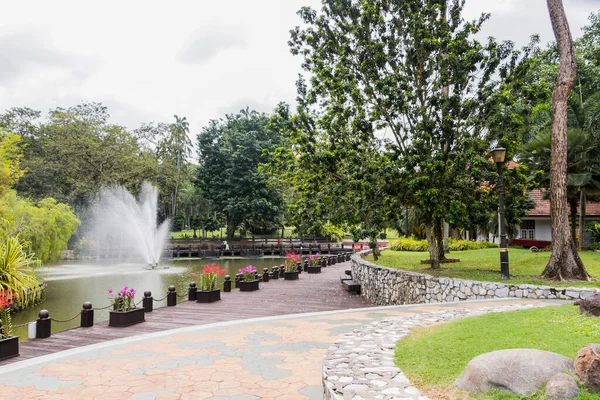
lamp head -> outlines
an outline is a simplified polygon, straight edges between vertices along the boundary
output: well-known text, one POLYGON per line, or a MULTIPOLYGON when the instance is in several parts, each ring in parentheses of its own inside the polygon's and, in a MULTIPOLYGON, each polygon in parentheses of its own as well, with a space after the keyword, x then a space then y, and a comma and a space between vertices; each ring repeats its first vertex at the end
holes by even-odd
POLYGON ((506 152, 506 148, 500 147, 496 147, 498 148, 493 149, 491 153, 493 159, 495 163, 503 163, 505 160, 506 152))

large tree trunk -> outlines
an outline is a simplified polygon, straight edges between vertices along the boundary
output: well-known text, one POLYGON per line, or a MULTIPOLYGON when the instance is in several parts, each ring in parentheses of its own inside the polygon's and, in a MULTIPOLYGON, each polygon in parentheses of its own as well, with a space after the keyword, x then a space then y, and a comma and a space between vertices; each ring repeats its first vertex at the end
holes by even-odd
POLYGON ((586 208, 586 203, 587 201, 586 196, 586 192, 585 188, 582 188, 580 194, 580 203, 579 226, 579 241, 578 246, 579 250, 583 250, 585 246, 585 230, 586 208))
POLYGON ((561 280, 572 279, 591 280, 579 256, 570 231, 567 198, 567 99, 576 79, 576 66, 573 43, 563 5, 561 0, 546 0, 560 56, 560 64, 558 76, 553 92, 552 105, 551 151, 550 160, 550 196, 552 231, 552 253, 549 261, 542 274, 543 278, 561 280))
POLYGON ((576 236, 577 214, 577 200, 572 198, 569 202, 570 213, 571 217, 571 235, 574 241, 576 242, 576 236))
POLYGON ((440 219, 436 219, 434 222, 434 232, 437 249, 438 254, 438 258, 440 262, 446 259, 444 247, 445 247, 444 238, 444 230, 443 226, 444 222, 440 219))
POLYGON ((432 269, 439 269, 440 267, 439 254, 435 236, 434 232, 434 228, 432 223, 425 223, 425 227, 427 240, 428 244, 428 249, 430 257, 430 263, 432 269))

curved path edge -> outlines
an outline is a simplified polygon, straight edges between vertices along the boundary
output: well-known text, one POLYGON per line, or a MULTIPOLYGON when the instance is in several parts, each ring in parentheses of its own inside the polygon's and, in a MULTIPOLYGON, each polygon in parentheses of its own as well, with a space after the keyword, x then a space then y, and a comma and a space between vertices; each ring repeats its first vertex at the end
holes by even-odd
MULTIPOLYGON (((462 318, 481 315, 491 312, 501 312, 518 310, 550 305, 554 303, 521 304, 463 308, 462 304, 475 305, 477 301, 462 302, 454 308, 450 308, 408 316, 387 318, 368 324, 345 335, 329 348, 323 363, 323 376, 324 396, 325 400, 400 399, 428 400, 425 396, 413 385, 402 371, 395 365, 394 358, 396 342, 409 334, 414 327, 441 323, 462 318)), ((448 303, 440 303, 439 305, 448 305, 448 303)))

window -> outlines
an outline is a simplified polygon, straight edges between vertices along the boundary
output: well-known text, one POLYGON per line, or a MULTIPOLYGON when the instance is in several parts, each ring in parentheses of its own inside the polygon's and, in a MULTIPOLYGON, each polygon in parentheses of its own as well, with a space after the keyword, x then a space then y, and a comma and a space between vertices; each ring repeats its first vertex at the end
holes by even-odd
POLYGON ((520 227, 521 231, 520 235, 522 239, 528 239, 530 240, 535 239, 535 220, 523 220, 520 227))

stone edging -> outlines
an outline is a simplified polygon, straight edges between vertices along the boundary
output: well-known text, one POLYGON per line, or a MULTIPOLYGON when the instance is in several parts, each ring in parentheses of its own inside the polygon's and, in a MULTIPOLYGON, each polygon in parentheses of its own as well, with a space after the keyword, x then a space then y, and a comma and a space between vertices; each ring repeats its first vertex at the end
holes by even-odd
POLYGON ((382 305, 417 304, 437 302, 454 302, 464 300, 470 300, 504 298, 552 299, 573 300, 585 298, 600 292, 600 289, 584 288, 568 288, 530 285, 526 284, 506 284, 498 282, 483 282, 443 277, 438 277, 381 266, 365 260, 361 256, 364 252, 353 254, 351 261, 353 279, 361 284, 361 294, 375 304, 382 305))
POLYGON ((337 340, 334 345, 329 348, 324 360, 323 375, 324 399, 329 400, 400 399, 427 400, 394 363, 394 349, 398 340, 408 335, 413 327, 449 321, 455 319, 485 314, 489 312, 500 312, 530 308, 534 305, 509 305, 496 307, 485 307, 478 309, 455 308, 438 312, 424 313, 410 316, 384 319, 359 328, 337 340))

